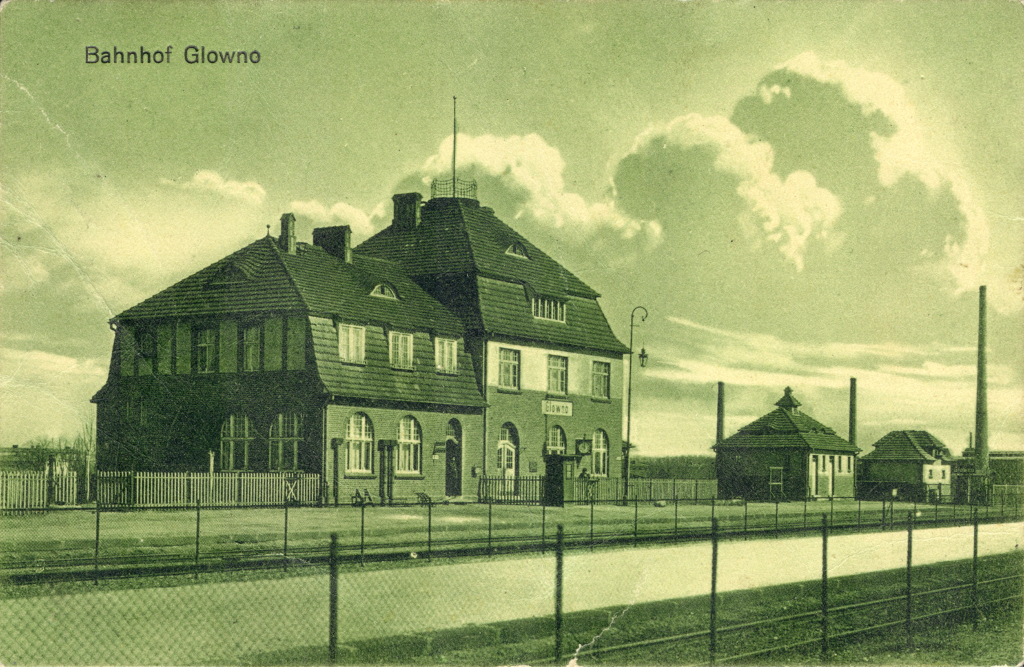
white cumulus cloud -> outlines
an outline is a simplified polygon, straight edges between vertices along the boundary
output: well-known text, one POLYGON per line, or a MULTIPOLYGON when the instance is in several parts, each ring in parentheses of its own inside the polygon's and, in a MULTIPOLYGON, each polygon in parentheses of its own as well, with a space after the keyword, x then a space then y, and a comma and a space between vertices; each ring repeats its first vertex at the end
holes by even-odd
MULTIPOLYGON (((891 187, 902 177, 909 174, 917 178, 933 192, 948 184, 967 223, 966 240, 960 244, 950 239, 946 242, 947 267, 956 278, 961 292, 972 289, 987 281, 985 259, 989 244, 989 226, 983 209, 974 199, 967 177, 936 153, 935 148, 928 140, 928 130, 921 121, 903 86, 887 75, 851 66, 842 60, 825 61, 812 52, 805 52, 788 61, 781 67, 797 74, 840 87, 847 99, 860 107, 865 116, 878 112, 882 113, 893 126, 894 132, 888 137, 872 132, 871 141, 879 165, 878 178, 883 187, 891 187)), ((1019 308, 1019 300, 1008 294, 996 294, 997 306, 1005 311, 1012 299, 1019 308)))
POLYGON ((372 235, 376 230, 371 220, 371 216, 359 209, 344 202, 338 202, 329 207, 316 200, 307 201, 291 201, 290 206, 291 210, 298 216, 307 217, 317 224, 330 225, 349 225, 356 239, 365 239, 372 235))
POLYGON ((161 179, 161 183, 168 185, 175 185, 184 189, 191 189, 212 192, 228 198, 239 200, 255 206, 262 204, 266 196, 266 192, 258 183, 251 181, 242 182, 234 180, 226 179, 217 172, 209 170, 200 170, 195 173, 191 180, 180 184, 168 179, 161 179))
POLYGON ((750 137, 724 117, 691 113, 675 119, 666 126, 649 130, 638 137, 634 150, 651 141, 668 141, 683 147, 704 146, 716 151, 715 169, 738 177, 737 193, 748 205, 741 221, 748 230, 755 225, 763 238, 776 244, 783 255, 801 270, 806 249, 810 238, 825 238, 842 211, 841 203, 830 191, 817 185, 813 175, 805 171, 795 171, 784 180, 773 171, 774 153, 770 144, 750 137))
MULTIPOLYGON (((600 232, 611 232, 625 239, 636 239, 655 246, 661 239, 661 225, 656 221, 635 219, 617 210, 612 199, 591 203, 578 194, 566 191, 563 175, 565 163, 559 151, 538 135, 500 137, 492 135, 473 136, 458 134, 457 166, 461 169, 474 168, 498 180, 510 191, 520 196, 518 217, 529 215, 538 222, 556 229, 570 231, 585 238, 600 232)), ((437 153, 429 158, 423 166, 424 183, 433 178, 444 178, 450 173, 452 140, 450 136, 441 143, 437 153)))

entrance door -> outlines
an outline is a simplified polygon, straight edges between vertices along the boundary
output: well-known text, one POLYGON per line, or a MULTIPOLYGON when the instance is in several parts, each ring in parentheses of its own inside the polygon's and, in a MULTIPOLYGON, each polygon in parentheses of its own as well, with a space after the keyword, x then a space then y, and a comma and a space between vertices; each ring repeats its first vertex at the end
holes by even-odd
POLYGON ((504 479, 502 483, 502 492, 505 497, 511 498, 517 495, 518 452, 518 436, 516 428, 511 423, 505 423, 501 428, 498 446, 498 467, 500 476, 504 479))
POLYGON ((457 420, 453 419, 448 424, 446 436, 446 446, 445 463, 446 476, 445 495, 451 497, 457 497, 462 495, 462 457, 461 426, 457 420))
POLYGON ((557 454, 545 455, 545 476, 543 484, 543 501, 546 506, 560 507, 564 506, 564 492, 565 484, 564 461, 563 457, 557 454))

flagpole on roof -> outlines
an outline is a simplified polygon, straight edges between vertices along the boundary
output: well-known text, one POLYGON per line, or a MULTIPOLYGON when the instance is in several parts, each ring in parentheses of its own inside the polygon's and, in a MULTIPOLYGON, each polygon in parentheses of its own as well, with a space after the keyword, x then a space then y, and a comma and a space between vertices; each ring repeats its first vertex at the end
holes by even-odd
POLYGON ((457 128, 456 105, 456 97, 453 95, 453 141, 452 162, 453 196, 455 196, 456 182, 456 146, 457 128))

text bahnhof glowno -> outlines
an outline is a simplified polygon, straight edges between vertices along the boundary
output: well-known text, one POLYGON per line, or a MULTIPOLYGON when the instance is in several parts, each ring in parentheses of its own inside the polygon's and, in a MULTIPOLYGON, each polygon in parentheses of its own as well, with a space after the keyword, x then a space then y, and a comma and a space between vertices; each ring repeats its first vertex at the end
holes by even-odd
MULTIPOLYGON (((104 50, 96 46, 85 46, 85 64, 168 64, 178 59, 171 44, 164 49, 148 49, 142 46, 137 50, 124 50, 114 47, 110 50, 104 50)), ((229 50, 207 49, 203 46, 188 45, 184 50, 180 60, 188 64, 258 64, 262 58, 259 50, 229 50)))

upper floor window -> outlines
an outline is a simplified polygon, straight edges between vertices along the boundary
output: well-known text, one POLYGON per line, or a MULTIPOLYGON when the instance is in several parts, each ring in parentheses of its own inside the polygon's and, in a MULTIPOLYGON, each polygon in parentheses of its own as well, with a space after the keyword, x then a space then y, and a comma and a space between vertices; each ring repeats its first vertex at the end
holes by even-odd
POLYGON ((357 413, 349 418, 347 433, 347 447, 346 472, 357 473, 373 473, 373 426, 368 416, 362 413, 357 413))
POLYGON ((258 325, 248 326, 243 329, 242 336, 242 367, 244 371, 258 371, 260 367, 261 333, 262 333, 261 326, 257 324, 258 325))
POLYGON ((555 425, 550 427, 548 434, 547 448, 549 453, 565 453, 566 445, 566 437, 563 429, 559 426, 555 425))
POLYGON ((422 434, 417 420, 409 415, 400 420, 399 427, 397 455, 395 461, 395 472, 400 473, 420 473, 421 467, 422 434))
POLYGON ((532 301, 533 315, 536 318, 565 322, 565 303, 552 299, 540 297, 533 297, 532 301))
POLYGON ((453 374, 457 373, 457 340, 441 338, 435 338, 435 356, 436 368, 439 372, 453 374))
POLYGON ((389 337, 389 343, 390 363, 392 367, 403 369, 413 369, 413 335, 408 333, 390 332, 389 337))
POLYGON ((339 356, 341 361, 351 363, 365 363, 365 327, 345 324, 338 324, 339 346, 339 356))
POLYGON ((156 337, 153 331, 145 330, 140 330, 136 332, 138 354, 143 357, 148 358, 156 358, 156 337))
POLYGON ((506 254, 526 259, 529 259, 528 255, 525 248, 523 244, 518 242, 515 242, 506 249, 506 254))
POLYGON ((563 356, 555 355, 548 355, 548 392, 556 394, 567 394, 568 384, 568 358, 563 356))
POLYGON ((382 283, 374 287, 371 293, 372 295, 387 298, 394 299, 398 298, 396 291, 389 285, 382 283))
POLYGON ((217 360, 216 354, 217 344, 217 329, 212 328, 198 330, 196 336, 196 368, 198 373, 211 373, 216 372, 217 360))
POLYGON ((592 384, 591 393, 593 397, 597 398, 606 399, 610 398, 610 372, 611 366, 610 362, 594 361, 592 364, 592 384))
POLYGON ((506 348, 499 348, 499 369, 498 386, 502 388, 519 390, 520 386, 520 351, 506 348))
POLYGON ((271 425, 269 435, 269 470, 298 470, 298 453, 299 445, 302 440, 302 415, 298 413, 283 413, 277 415, 271 425))

